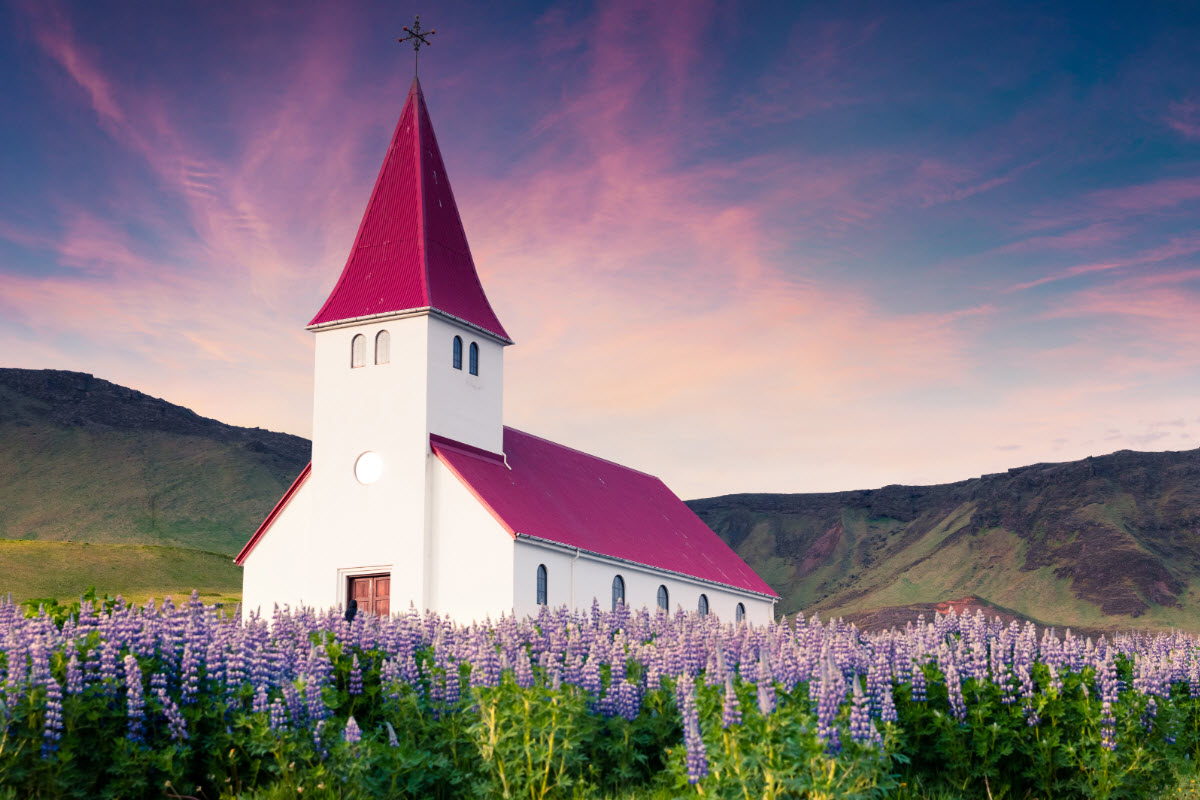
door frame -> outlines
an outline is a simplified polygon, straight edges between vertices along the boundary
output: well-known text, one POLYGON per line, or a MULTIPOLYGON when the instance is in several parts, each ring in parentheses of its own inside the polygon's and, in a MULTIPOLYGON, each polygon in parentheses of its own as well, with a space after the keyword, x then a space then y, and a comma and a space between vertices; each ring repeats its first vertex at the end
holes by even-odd
POLYGON ((337 574, 338 587, 337 592, 337 607, 344 612, 350 598, 350 582, 352 578, 391 576, 392 564, 383 565, 375 565, 345 568, 338 569, 337 574))

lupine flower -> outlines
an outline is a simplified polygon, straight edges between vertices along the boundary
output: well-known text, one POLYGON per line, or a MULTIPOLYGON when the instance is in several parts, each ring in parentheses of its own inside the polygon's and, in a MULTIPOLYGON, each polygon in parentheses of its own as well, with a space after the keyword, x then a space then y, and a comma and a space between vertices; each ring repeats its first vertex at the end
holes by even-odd
POLYGON ((356 652, 352 657, 352 661, 349 676, 348 694, 353 696, 362 694, 363 689, 362 680, 362 672, 356 652))
POLYGON ((869 700, 863 692, 857 675, 853 682, 853 690, 852 705, 850 715, 850 730, 851 740, 858 744, 866 746, 873 746, 877 743, 879 736, 870 717, 869 700))
POLYGON ((318 756, 319 760, 323 761, 327 754, 323 741, 323 737, 325 725, 325 720, 321 719, 317 721, 312 733, 312 741, 314 749, 318 756))
POLYGON ((726 673, 725 678, 725 690, 723 704, 722 727, 727 729, 732 725, 740 725, 742 721, 742 715, 737 694, 734 685, 732 673, 726 673))
POLYGON ((144 711, 144 702, 141 670, 136 658, 131 655, 125 655, 124 660, 126 683, 126 697, 128 726, 127 737, 134 742, 142 742, 144 711))
POLYGON ((287 729, 287 712, 282 698, 275 698, 271 704, 269 710, 269 726, 272 731, 281 731, 287 729))
POLYGON ((43 739, 41 749, 42 758, 49 758, 58 748, 58 743, 61 738, 62 726, 62 693, 59 685, 55 678, 51 677, 46 680, 46 697, 45 716, 43 728, 43 739))
POLYGON ((836 719, 840 705, 845 696, 845 680, 840 669, 827 652, 822 659, 818 693, 817 716, 818 714, 817 735, 819 740, 825 743, 826 752, 832 755, 838 753, 841 748, 840 735, 836 723, 836 719))
POLYGON ((773 674, 771 670, 766 650, 761 648, 757 678, 757 696, 760 713, 765 717, 775 712, 776 697, 773 674))
POLYGON ((361 739, 361 731, 354 717, 351 715, 348 719, 343 734, 345 742, 352 745, 358 743, 361 739))
POLYGON ((165 689, 159 688, 156 693, 165 718, 168 724, 168 730, 171 739, 177 742, 182 742, 188 739, 186 723, 179 708, 174 701, 170 698, 165 689))
POLYGON ((695 699, 693 681, 686 672, 678 678, 677 691, 682 698, 681 711, 683 721, 688 779, 689 784, 695 784, 708 775, 708 766, 706 750, 700 731, 698 709, 695 699))
POLYGON ((924 672, 922 663, 918 660, 913 660, 911 668, 911 698, 913 702, 926 702, 926 678, 924 672))
POLYGON ((70 659, 68 660, 66 672, 66 693, 71 696, 79 695, 83 693, 84 687, 83 676, 77 653, 72 652, 70 659))
POLYGON ((259 685, 253 697, 251 711, 256 714, 260 713, 264 713, 268 711, 269 701, 266 685, 259 685))

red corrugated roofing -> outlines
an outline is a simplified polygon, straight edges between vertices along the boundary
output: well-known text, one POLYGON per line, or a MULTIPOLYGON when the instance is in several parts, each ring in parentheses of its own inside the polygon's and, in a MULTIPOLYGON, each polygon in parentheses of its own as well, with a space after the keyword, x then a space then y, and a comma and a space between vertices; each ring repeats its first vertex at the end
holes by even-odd
POLYGON ((774 597, 779 597, 750 567, 657 478, 505 426, 503 455, 488 453, 433 435, 430 443, 435 454, 465 484, 512 536, 525 535, 774 597))
POLYGON ((477 274, 419 83, 415 78, 369 201, 348 260, 333 291, 309 325, 314 326, 379 314, 429 307, 470 323, 506 341, 511 341, 491 308, 477 274))

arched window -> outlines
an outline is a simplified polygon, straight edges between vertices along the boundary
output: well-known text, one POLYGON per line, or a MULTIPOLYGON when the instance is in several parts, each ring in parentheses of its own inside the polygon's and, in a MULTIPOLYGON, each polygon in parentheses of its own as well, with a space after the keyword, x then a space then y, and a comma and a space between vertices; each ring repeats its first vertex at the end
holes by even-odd
POLYGON ((376 335, 375 346, 375 364, 385 364, 390 362, 390 333, 386 330, 382 330, 376 335))
POLYGON ((709 612, 709 604, 707 596, 705 594, 701 594, 699 598, 698 607, 698 611, 701 616, 706 616, 709 612))
POLYGON ((744 621, 745 617, 745 608, 744 604, 739 602, 736 607, 735 614, 736 622, 740 622, 744 621))
POLYGON ((471 375, 479 375, 479 349, 477 343, 471 342, 469 350, 469 369, 471 375))
POLYGON ((463 354, 463 343, 461 337, 455 336, 453 340, 453 368, 460 370, 462 369, 463 354))
POLYGON ((545 565, 539 565, 537 569, 536 578, 536 596, 538 605, 547 605, 547 570, 545 565))
POLYGON ((667 587, 664 585, 660 585, 657 594, 657 604, 658 608, 669 612, 669 595, 667 587))
POLYGON ((613 580, 612 585, 612 610, 616 611, 618 604, 625 604, 625 583, 623 579, 620 575, 616 575, 613 580))
POLYGON ((358 334, 353 337, 352 342, 352 368, 362 367, 366 365, 366 339, 364 335, 358 334))

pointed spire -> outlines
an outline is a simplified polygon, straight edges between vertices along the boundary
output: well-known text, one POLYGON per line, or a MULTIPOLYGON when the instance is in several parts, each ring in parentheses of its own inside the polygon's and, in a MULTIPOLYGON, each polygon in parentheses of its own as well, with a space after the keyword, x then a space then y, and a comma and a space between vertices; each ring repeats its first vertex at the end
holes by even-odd
POLYGON ((428 309, 456 319, 511 344, 510 339, 491 307, 478 277, 418 80, 414 79, 347 261, 335 288, 308 327, 314 329, 341 322, 411 310, 428 309))

